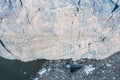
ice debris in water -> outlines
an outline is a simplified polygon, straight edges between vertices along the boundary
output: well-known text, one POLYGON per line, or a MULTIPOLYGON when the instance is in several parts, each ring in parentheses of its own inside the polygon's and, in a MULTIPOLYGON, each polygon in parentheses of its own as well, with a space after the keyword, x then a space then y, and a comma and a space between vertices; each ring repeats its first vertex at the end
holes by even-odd
POLYGON ((88 66, 85 66, 84 71, 87 75, 89 74, 93 74, 92 73, 95 69, 96 68, 91 65, 88 66))
POLYGON ((43 75, 47 70, 48 69, 45 68, 41 69, 38 73, 38 74, 43 75))
POLYGON ((35 80, 39 80, 39 78, 34 78, 36 79, 32 79, 35 80))
POLYGON ((107 68, 108 67, 109 67, 113 66, 109 63, 106 63, 107 68))
POLYGON ((70 69, 70 64, 66 64, 66 66, 64 66, 68 69, 70 69))

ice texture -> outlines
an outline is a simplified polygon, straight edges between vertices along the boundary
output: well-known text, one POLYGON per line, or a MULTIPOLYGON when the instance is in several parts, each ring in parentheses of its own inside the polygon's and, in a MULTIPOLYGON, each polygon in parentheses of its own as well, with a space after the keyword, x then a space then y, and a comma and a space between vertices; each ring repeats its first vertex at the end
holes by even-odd
POLYGON ((0 0, 0 56, 1 56, 7 59, 17 59, 23 61, 30 61, 38 59, 42 59, 42 58, 55 60, 56 59, 61 59, 72 58, 73 60, 77 60, 81 58, 88 58, 103 59, 113 54, 118 51, 119 51, 120 47, 120 7, 119 9, 120 1, 118 0, 0 0))

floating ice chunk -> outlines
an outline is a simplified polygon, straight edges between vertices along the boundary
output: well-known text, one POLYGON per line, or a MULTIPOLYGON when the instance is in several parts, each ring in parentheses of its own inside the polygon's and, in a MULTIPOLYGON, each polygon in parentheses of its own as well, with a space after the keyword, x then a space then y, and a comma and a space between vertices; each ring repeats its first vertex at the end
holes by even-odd
POLYGON ((27 74, 27 72, 22 72, 25 74, 27 74))
POLYGON ((47 70, 48 69, 45 68, 41 69, 38 73, 38 74, 43 75, 47 70))
POLYGON ((111 67, 112 65, 108 63, 106 63, 107 68, 108 67, 111 67))
POLYGON ((84 72, 88 75, 88 74, 92 74, 92 73, 95 69, 96 68, 91 65, 88 66, 85 66, 84 72))
POLYGON ((111 79, 115 80, 117 78, 114 77, 111 79))
POLYGON ((52 69, 48 68, 48 72, 49 71, 52 69))
POLYGON ((39 78, 34 78, 36 79, 32 79, 35 80, 39 80, 39 78))
POLYGON ((68 64, 67 63, 65 67, 68 69, 70 68, 70 65, 68 64))

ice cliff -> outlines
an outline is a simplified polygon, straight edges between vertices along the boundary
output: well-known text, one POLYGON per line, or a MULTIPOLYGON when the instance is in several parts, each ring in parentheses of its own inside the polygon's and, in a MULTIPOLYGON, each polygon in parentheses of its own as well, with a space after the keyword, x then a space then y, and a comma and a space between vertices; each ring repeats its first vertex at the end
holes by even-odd
POLYGON ((24 61, 31 61, 37 59, 45 58, 46 59, 62 59, 71 58, 75 60, 82 58, 88 58, 103 59, 107 57, 120 50, 120 9, 119 4, 120 6, 120 1, 118 0, 0 0, 0 56, 1 56, 8 59, 16 59, 24 61))

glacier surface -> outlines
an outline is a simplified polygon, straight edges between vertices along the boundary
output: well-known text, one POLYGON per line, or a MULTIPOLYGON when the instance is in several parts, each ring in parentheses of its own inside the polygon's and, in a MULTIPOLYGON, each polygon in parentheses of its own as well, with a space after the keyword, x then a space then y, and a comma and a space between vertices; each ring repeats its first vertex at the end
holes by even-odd
POLYGON ((7 59, 17 59, 23 61, 30 61, 43 58, 48 59, 61 59, 72 58, 73 60, 77 60, 81 58, 88 58, 103 59, 111 55, 120 50, 120 7, 119 9, 120 1, 118 0, 0 0, 0 56, 1 56, 7 59))

